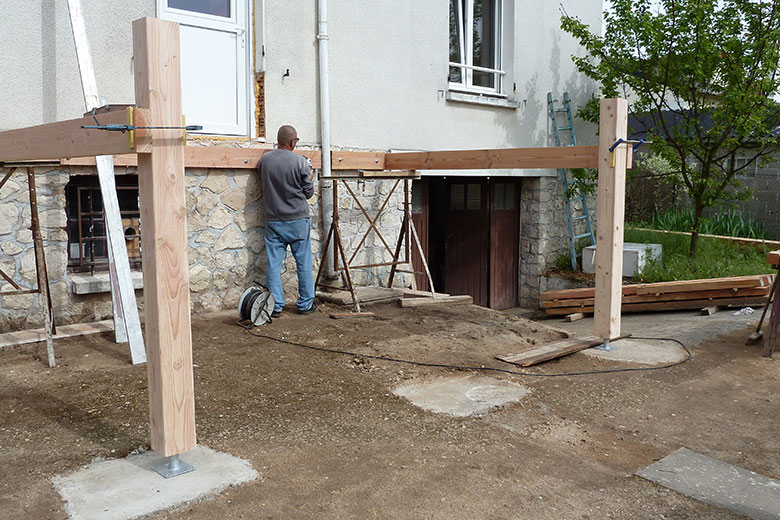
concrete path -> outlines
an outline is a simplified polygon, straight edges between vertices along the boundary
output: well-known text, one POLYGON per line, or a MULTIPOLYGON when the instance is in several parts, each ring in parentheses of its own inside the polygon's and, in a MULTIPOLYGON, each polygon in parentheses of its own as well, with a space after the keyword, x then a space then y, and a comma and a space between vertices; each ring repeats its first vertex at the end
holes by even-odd
POLYGON ((152 452, 129 456, 125 458, 95 462, 70 475, 54 477, 53 484, 66 503, 66 510, 72 520, 125 520, 135 518, 171 508, 180 504, 218 493, 230 486, 245 483, 256 479, 258 474, 247 461, 200 446, 196 450, 181 455, 181 460, 196 467, 195 471, 165 480, 151 468, 165 463, 166 459, 152 452))
POLYGON ((757 520, 775 520, 780 518, 780 481, 768 478, 751 471, 708 457, 682 447, 668 456, 636 473, 646 479, 691 497, 757 520))

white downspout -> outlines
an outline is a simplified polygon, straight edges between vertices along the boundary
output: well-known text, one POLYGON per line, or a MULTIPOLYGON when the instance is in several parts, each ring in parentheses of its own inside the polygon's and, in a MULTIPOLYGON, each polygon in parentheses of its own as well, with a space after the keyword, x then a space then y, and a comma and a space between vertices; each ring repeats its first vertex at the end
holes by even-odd
MULTIPOLYGON (((320 180, 320 204, 322 215, 322 231, 321 242, 322 246, 332 223, 332 181, 328 180, 331 174, 329 92, 328 42, 329 38, 327 19, 327 0, 318 0, 319 19, 317 39, 319 43, 319 84, 322 164, 320 180)), ((325 262, 325 275, 328 280, 336 278, 332 257, 327 251, 321 250, 321 261, 325 262)), ((334 248, 336 244, 331 244, 334 248)))

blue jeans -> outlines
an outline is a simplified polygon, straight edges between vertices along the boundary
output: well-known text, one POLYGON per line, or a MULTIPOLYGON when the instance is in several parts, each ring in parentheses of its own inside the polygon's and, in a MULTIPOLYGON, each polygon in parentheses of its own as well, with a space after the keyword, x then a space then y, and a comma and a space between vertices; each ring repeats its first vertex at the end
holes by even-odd
POLYGON ((299 296, 296 307, 300 310, 307 310, 312 306, 315 294, 310 233, 311 226, 310 218, 288 221, 271 221, 265 223, 264 236, 267 258, 267 266, 266 271, 268 287, 275 300, 274 311, 281 311, 285 304, 284 295, 281 278, 281 268, 288 244, 297 263, 297 271, 299 296))

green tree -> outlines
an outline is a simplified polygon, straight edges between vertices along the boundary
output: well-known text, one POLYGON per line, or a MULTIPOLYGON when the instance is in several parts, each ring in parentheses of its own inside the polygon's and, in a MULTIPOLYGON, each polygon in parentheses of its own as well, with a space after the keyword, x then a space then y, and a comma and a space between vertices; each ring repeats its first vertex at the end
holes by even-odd
MULTIPOLYGON (((735 176, 743 169, 763 160, 778 147, 777 127, 780 122, 778 106, 772 98, 779 86, 778 70, 780 52, 780 0, 612 0, 612 10, 605 13, 604 36, 563 11, 562 29, 577 39, 587 52, 584 57, 572 57, 578 69, 599 84, 604 97, 626 97, 629 101, 629 111, 650 122, 645 129, 654 143, 653 148, 673 165, 685 186, 693 206, 694 218, 689 254, 695 256, 703 210, 723 200, 749 197, 750 193, 735 176)), ((593 99, 577 114, 589 121, 598 123, 598 100, 593 99)))

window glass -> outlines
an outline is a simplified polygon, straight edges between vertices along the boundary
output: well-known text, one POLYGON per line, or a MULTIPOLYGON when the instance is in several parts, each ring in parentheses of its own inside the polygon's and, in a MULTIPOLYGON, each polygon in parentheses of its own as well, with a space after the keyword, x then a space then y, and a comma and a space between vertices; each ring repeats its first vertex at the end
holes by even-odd
MULTIPOLYGON (((473 49, 472 64, 476 66, 494 69, 496 65, 496 49, 497 45, 496 38, 497 20, 496 13, 496 0, 474 0, 473 23, 473 49)), ((495 74, 477 71, 473 72, 473 85, 477 85, 482 87, 495 88, 495 74)))
MULTIPOLYGON (((450 51, 449 56, 449 61, 453 63, 463 63, 462 40, 462 32, 463 22, 462 17, 464 10, 465 0, 451 0, 450 5, 450 23, 449 46, 450 51)), ((458 83, 462 83, 464 79, 462 73, 463 69, 456 67, 450 67, 450 82, 458 83)))
POLYGON ((481 184, 468 184, 466 194, 467 198, 466 203, 466 210, 472 211, 481 209, 481 184))
POLYGON ((494 186, 494 209, 499 210, 503 210, 505 207, 505 189, 506 185, 502 183, 496 183, 494 186))
POLYGON ((411 199, 412 209, 412 213, 423 213, 423 202, 424 186, 419 182, 412 182, 412 195, 411 199))
POLYGON ((230 5, 230 0, 168 0, 168 6, 172 8, 205 14, 230 18, 231 14, 230 5))
POLYGON ((513 183, 507 183, 506 186, 506 201, 505 208, 508 210, 514 210, 516 205, 516 185, 513 183))
POLYGON ((463 210, 465 206, 465 184, 452 184, 451 187, 450 210, 463 210))

